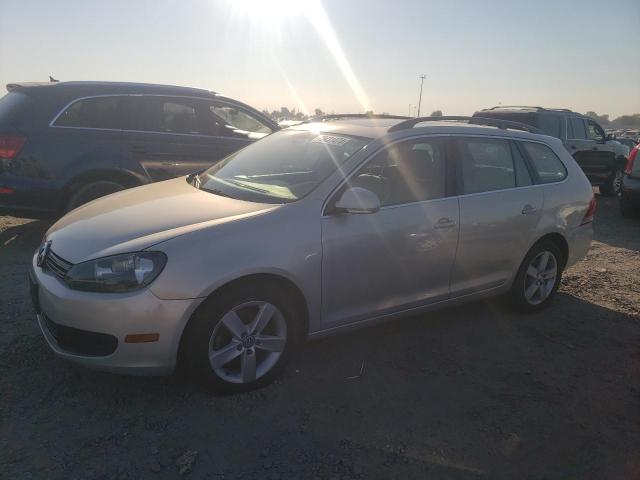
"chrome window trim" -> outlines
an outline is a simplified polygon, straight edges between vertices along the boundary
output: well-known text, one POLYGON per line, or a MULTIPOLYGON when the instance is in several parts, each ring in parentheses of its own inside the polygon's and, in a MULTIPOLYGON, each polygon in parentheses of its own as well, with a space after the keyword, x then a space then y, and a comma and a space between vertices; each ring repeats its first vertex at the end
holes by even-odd
POLYGON ((540 144, 550 148, 555 155, 559 158, 567 173, 563 180, 558 182, 540 183, 529 185, 489 191, 447 196, 441 198, 401 204, 385 206, 381 207, 380 210, 391 208, 456 198, 462 198, 480 195, 493 194, 497 192, 501 192, 553 185, 558 185, 567 182, 569 178, 569 173, 564 162, 555 152, 551 146, 541 140, 518 137, 508 137, 492 134, 493 135, 471 134, 447 133, 431 133, 427 134, 423 133, 399 138, 390 143, 385 143, 360 162, 327 196, 323 203, 321 218, 329 217, 334 215, 326 213, 327 206, 333 196, 365 163, 369 161, 379 152, 383 149, 402 141, 411 140, 418 138, 431 137, 461 137, 490 138, 517 141, 527 141, 540 144))
MULTIPOLYGON (((121 129, 94 127, 70 126, 55 125, 55 121, 74 104, 80 101, 96 98, 115 97, 152 97, 183 98, 203 101, 216 101, 222 104, 237 108, 249 114, 252 113, 233 102, 224 100, 214 97, 211 98, 185 95, 153 94, 142 93, 140 94, 102 94, 85 96, 76 98, 67 103, 53 118, 48 125, 50 128, 71 129, 102 131, 122 132, 143 133, 148 133, 164 135, 173 135, 192 136, 208 138, 220 138, 244 141, 246 140, 238 138, 200 134, 162 132, 149 130, 121 129)), ((271 133, 276 132, 268 125, 264 125, 272 130, 271 133)))

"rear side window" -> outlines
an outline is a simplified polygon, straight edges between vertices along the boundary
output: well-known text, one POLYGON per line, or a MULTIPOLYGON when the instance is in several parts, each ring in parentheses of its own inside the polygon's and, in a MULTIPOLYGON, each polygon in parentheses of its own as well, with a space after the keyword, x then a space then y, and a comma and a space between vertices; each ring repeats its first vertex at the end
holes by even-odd
POLYGON ((587 139, 587 137, 584 122, 582 118, 567 118, 567 139, 573 139, 578 140, 587 139))
POLYGON ((54 126, 90 128, 122 129, 124 124, 123 102, 122 97, 114 96, 107 96, 82 99, 75 102, 68 107, 55 121, 54 126))
POLYGON ((516 187, 516 175, 509 141, 500 139, 468 138, 462 138, 456 141, 458 154, 460 159, 461 172, 459 190, 466 194, 494 191, 516 187))
POLYGON ((205 133, 196 111, 196 101, 188 98, 152 96, 131 97, 133 115, 131 126, 131 130, 181 134, 201 134, 205 133))
POLYGON ((538 116, 538 127, 545 133, 551 136, 555 137, 560 138, 560 117, 556 115, 543 114, 538 116))
POLYGON ((521 142, 521 144, 528 155, 539 178, 539 183, 552 183, 561 181, 565 179, 567 175, 566 169, 563 163, 551 149, 545 145, 537 143, 527 142, 521 142))

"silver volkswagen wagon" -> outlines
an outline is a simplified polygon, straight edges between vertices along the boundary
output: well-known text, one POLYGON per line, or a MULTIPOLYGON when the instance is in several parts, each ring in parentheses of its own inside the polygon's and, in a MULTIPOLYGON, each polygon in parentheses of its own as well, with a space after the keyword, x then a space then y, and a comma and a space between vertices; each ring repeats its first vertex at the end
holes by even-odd
POLYGON ((522 312, 535 312, 550 304, 565 269, 585 256, 591 242, 595 202, 590 183, 558 139, 534 133, 531 127, 495 120, 374 118, 354 115, 333 117, 285 129, 247 147, 201 173, 115 193, 72 211, 50 228, 34 256, 30 276, 38 322, 47 342, 57 355, 97 369, 135 374, 166 374, 183 364, 195 378, 217 391, 240 392, 268 384, 281 372, 294 347, 306 339, 323 336, 394 317, 503 294, 522 312))

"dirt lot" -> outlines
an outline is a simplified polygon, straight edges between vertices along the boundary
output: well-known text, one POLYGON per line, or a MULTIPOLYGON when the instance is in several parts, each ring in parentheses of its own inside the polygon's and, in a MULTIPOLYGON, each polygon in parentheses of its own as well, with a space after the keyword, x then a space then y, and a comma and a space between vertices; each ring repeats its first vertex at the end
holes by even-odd
POLYGON ((53 357, 35 325, 25 277, 28 262, 48 223, 0 216, 0 477, 10 479, 176 479, 182 474, 194 479, 407 478, 462 479, 507 478, 558 479, 640 479, 640 222, 621 219, 615 200, 600 198, 594 245, 587 259, 567 272, 558 298, 546 312, 531 316, 514 315, 499 301, 474 304, 402 321, 307 345, 279 383, 254 393, 231 397, 214 397, 176 378, 132 378, 89 371, 53 357))

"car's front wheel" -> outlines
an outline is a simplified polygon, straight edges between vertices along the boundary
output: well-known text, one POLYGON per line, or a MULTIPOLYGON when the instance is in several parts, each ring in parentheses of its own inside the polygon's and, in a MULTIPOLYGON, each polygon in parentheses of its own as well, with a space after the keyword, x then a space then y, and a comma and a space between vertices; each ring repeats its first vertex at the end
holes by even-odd
POLYGON ((119 183, 108 180, 98 180, 81 186, 75 190, 69 199, 65 207, 65 212, 68 212, 80 206, 104 196, 126 189, 127 187, 119 183))
POLYGON ((510 292, 510 298, 513 305, 517 310, 529 313, 535 312, 546 307, 556 293, 560 283, 564 266, 563 256, 557 245, 553 241, 543 240, 532 247, 521 264, 510 292))
POLYGON ((274 380, 284 368, 291 353, 297 334, 295 309, 284 293, 266 283, 235 286, 208 300, 196 313, 187 333, 186 355, 190 373, 204 386, 221 393, 238 393, 265 386, 274 380))

